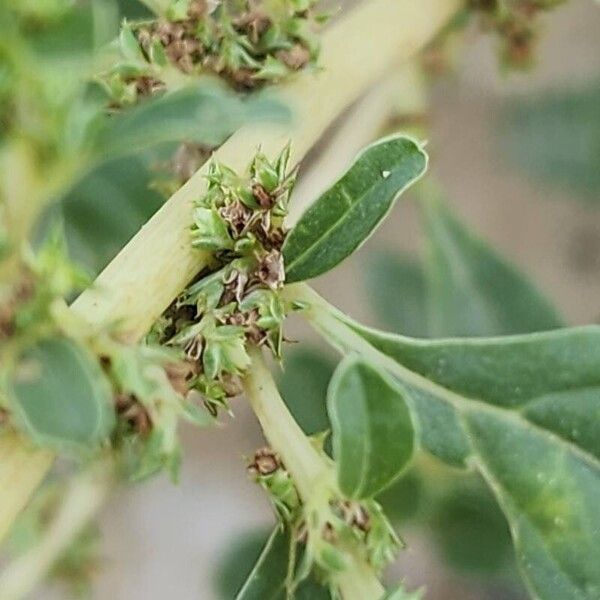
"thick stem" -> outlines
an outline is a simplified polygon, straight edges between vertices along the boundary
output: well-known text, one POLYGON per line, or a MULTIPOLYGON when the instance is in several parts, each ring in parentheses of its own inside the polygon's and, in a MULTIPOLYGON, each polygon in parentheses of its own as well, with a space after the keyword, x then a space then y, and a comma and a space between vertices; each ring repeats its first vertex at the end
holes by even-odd
POLYGON ((56 515, 37 544, 30 550, 10 564, 0 575, 0 600, 18 600, 30 594, 44 578, 61 555, 65 552, 76 537, 91 520, 105 500, 113 484, 114 467, 113 462, 109 459, 96 464, 76 477, 70 484, 63 499, 56 515))
MULTIPOLYGON (((418 4, 412 0, 369 0, 336 22, 322 37, 321 69, 315 73, 306 71, 279 89, 282 100, 291 106, 294 118, 291 126, 248 126, 233 135, 215 154, 216 159, 242 172, 259 146, 269 155, 276 155, 289 140, 292 144, 293 162, 298 162, 314 144, 337 116, 396 63, 407 60, 431 39, 461 5, 461 0, 421 0, 418 4)), ((192 201, 206 191, 206 166, 191 178, 140 231, 102 273, 93 287, 79 297, 72 307, 94 326, 116 321, 130 338, 135 339, 143 335, 179 292, 206 263, 208 256, 194 250, 189 242, 192 201)))
MULTIPOLYGON (((332 470, 319 454, 294 419, 281 397, 271 374, 259 348, 250 349, 251 365, 244 383, 246 395, 272 448, 279 454, 286 468, 292 477, 303 502, 308 505, 312 500, 321 485, 335 489, 332 470)), ((354 556, 350 567, 335 577, 335 584, 339 587, 343 600, 380 600, 385 591, 372 568, 365 561, 354 556)))
POLYGON ((34 490, 38 487, 51 466, 54 456, 51 452, 35 448, 26 440, 14 432, 6 431, 0 435, 0 540, 2 540, 8 532, 15 518, 25 506, 34 490))
MULTIPOLYGON (((370 0, 335 23, 323 36, 321 65, 323 69, 316 73, 303 73, 282 89, 283 98, 290 103, 295 115, 293 127, 246 127, 231 137, 216 153, 216 158, 236 169, 243 170, 258 146, 273 156, 291 139, 294 161, 299 161, 338 115, 395 64, 407 60, 432 38, 462 4, 462 0, 421 0, 418 4, 411 0, 370 0)), ((72 308, 95 328, 116 322, 131 341, 139 339, 193 276, 206 264, 208 256, 193 250, 189 241, 192 201, 204 192, 206 185, 204 167, 191 178, 139 232, 102 273, 92 287, 78 298, 72 308)), ((0 508, 8 504, 13 509, 0 514, 0 535, 7 530, 18 512, 26 503, 34 488, 27 482, 18 480, 9 487, 0 485, 0 508)), ((44 453, 28 468, 42 473, 49 468, 48 456, 44 453)), ((10 455, 1 455, 2 470, 13 470, 10 455)))

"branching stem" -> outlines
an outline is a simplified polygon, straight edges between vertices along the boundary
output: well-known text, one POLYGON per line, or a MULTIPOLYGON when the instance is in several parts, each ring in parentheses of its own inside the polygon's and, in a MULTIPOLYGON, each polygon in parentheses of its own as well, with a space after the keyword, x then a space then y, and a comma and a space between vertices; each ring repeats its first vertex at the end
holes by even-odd
MULTIPOLYGON (((216 158, 235 169, 243 170, 259 145, 266 154, 274 154, 291 140, 294 162, 298 162, 339 114, 396 63, 407 60, 434 36, 463 3, 459 0, 369 0, 336 22, 323 36, 322 47, 321 72, 299 74, 292 83, 282 88, 283 99, 290 104, 295 114, 293 128, 246 127, 231 137, 218 151, 216 158)), ((138 340, 189 281, 207 262, 208 256, 193 250, 189 238, 191 202, 206 190, 204 167, 191 178, 141 230, 101 274, 92 288, 80 296, 72 308, 96 329, 117 322, 130 341, 138 340)), ((0 473, 18 473, 8 485, 0 485, 0 539, 25 504, 52 462, 47 453, 31 454, 25 466, 21 451, 0 453, 0 473)))
MULTIPOLYGON (((244 385, 247 398, 251 405, 271 446, 280 456, 287 470, 292 477, 303 502, 310 503, 322 487, 335 488, 334 475, 331 468, 323 459, 299 426, 289 411, 278 391, 272 375, 265 362, 260 349, 254 347, 251 351, 251 365, 244 385)), ((380 600, 385 591, 373 570, 366 562, 354 556, 350 567, 336 576, 335 580, 344 600, 380 600)))

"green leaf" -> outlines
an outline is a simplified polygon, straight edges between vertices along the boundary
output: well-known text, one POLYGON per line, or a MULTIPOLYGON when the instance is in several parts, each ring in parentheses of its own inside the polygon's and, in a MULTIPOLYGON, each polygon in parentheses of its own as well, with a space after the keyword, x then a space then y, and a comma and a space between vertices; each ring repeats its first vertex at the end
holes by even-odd
POLYGON ((407 521, 417 516, 427 499, 422 473, 416 468, 411 468, 382 493, 377 496, 376 500, 381 506, 387 518, 395 524, 407 521))
POLYGON ((227 90, 205 85, 185 88, 158 98, 147 100, 128 110, 107 119, 97 135, 95 145, 96 154, 104 158, 132 154, 162 143, 178 141, 190 141, 212 145, 217 145, 244 123, 257 120, 284 121, 289 118, 289 111, 276 101, 261 97, 254 97, 245 101, 227 90))
POLYGON ((407 335, 419 337, 429 337, 427 306, 428 289, 424 271, 419 261, 407 255, 394 253, 390 251, 379 251, 368 256, 363 271, 365 275, 365 285, 369 304, 375 315, 378 325, 390 331, 401 332, 407 335))
POLYGON ((84 177, 61 201, 59 207, 71 255, 94 273, 99 273, 127 242, 163 203, 163 198, 159 193, 149 188, 152 175, 144 160, 137 157, 127 157, 105 163, 84 177))
POLYGON ((510 532, 503 514, 496 500, 480 478, 468 476, 453 479, 441 497, 435 502, 431 519, 431 531, 445 561, 450 566, 462 572, 492 575, 508 565, 512 554, 510 532))
POLYGON ((115 419, 110 385, 95 359, 68 339, 56 337, 43 340, 26 352, 21 359, 11 382, 11 406, 24 429, 39 444, 62 450, 67 449, 80 451, 92 450, 107 439, 115 424, 115 419))
MULTIPOLYGON (((288 572, 288 563, 290 559, 290 533, 279 525, 269 537, 257 561, 244 584, 235 597, 235 600, 286 600, 286 580, 288 572)), ((301 583, 295 592, 294 599, 299 600, 330 600, 331 597, 327 589, 317 584, 313 579, 309 578, 301 583)))
POLYGON ((270 530, 262 528, 246 532, 236 537, 226 544, 224 552, 219 559, 214 577, 215 593, 220 600, 229 600, 235 597, 237 593, 242 587, 260 556, 270 534, 270 530))
POLYGON ((283 527, 278 527, 270 535, 255 565, 241 589, 236 596, 236 600, 278 600, 285 597, 285 582, 287 574, 289 553, 289 537, 283 527))
POLYGON ((473 234, 451 214, 447 207, 437 200, 430 199, 422 204, 428 244, 428 260, 427 265, 429 312, 429 332, 432 337, 449 336, 480 336, 519 333, 547 330, 561 327, 563 323, 555 310, 548 301, 523 274, 496 253, 482 240, 473 234))
POLYGON ((303 345, 301 347, 284 354, 282 373, 279 382, 279 388, 282 396, 295 419, 306 434, 311 435, 325 431, 330 428, 325 402, 327 387, 335 368, 335 363, 327 354, 303 345))
POLYGON ((338 367, 331 381, 328 392, 328 410, 332 426, 334 455, 337 467, 339 487, 344 494, 353 498, 370 498, 390 485, 405 469, 412 457, 415 444, 415 435, 409 410, 403 397, 403 393, 393 381, 369 364, 354 357, 347 357, 338 367))
POLYGON ((499 135, 505 155, 515 166, 550 184, 556 183, 576 192, 585 200, 597 202, 600 190, 600 170, 597 165, 600 152, 600 85, 597 83, 585 89, 550 92, 546 91, 539 97, 531 97, 511 103, 503 113, 498 127, 499 135))
POLYGON ((365 242, 389 211, 400 194, 423 175, 427 166, 427 156, 419 144, 411 139, 403 136, 392 136, 381 140, 368 147, 359 155, 349 171, 328 190, 305 212, 296 226, 289 234, 283 247, 283 253, 286 269, 286 279, 288 283, 309 279, 322 274, 339 264, 365 242))
MULTIPOLYGON (((422 432, 435 431, 433 441, 448 434, 461 437, 464 463, 479 470, 489 484, 509 521, 521 569, 533 596, 548 600, 589 600, 600 595, 600 512, 596 509, 600 490, 600 327, 594 326, 499 338, 454 339, 433 341, 419 341, 362 327, 340 314, 335 313, 339 326, 330 325, 325 331, 342 347, 365 354, 384 365, 404 386, 418 416, 422 432)), ((426 449, 446 460, 445 456, 424 433, 422 439, 426 449)))

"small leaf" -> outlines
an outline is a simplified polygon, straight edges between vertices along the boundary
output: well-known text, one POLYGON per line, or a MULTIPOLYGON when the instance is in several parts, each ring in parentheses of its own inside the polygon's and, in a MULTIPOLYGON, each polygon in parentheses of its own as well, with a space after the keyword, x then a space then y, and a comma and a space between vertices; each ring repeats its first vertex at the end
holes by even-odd
POLYGON ((530 281, 511 264, 493 251, 485 242, 474 235, 436 198, 423 203, 428 245, 428 258, 427 267, 430 335, 434 337, 447 336, 478 336, 533 332, 554 329, 562 326, 563 322, 548 300, 540 293, 530 281))
MULTIPOLYGON (((278 525, 268 539, 255 565, 242 588, 235 597, 235 600, 284 600, 289 597, 286 592, 286 583, 288 572, 288 563, 290 559, 290 533, 278 525)), ((330 596, 327 590, 317 584, 310 578, 301 583, 293 596, 299 600, 330 600, 330 596)))
POLYGON ((332 379, 328 392, 328 410, 333 430, 333 447, 338 473, 338 482, 343 493, 352 498, 369 498, 385 489, 402 473, 412 458, 415 442, 415 435, 409 410, 404 400, 402 392, 395 383, 368 363, 349 356, 338 367, 332 379))
POLYGON ((258 120, 285 121, 289 116, 289 111, 280 104, 266 98, 256 98, 245 101, 228 91, 205 85, 185 88, 158 98, 148 100, 120 114, 107 118, 105 125, 99 132, 95 144, 95 152, 102 158, 132 154, 161 143, 179 141, 191 141, 212 145, 218 144, 245 122, 258 120))
POLYGON ((309 279, 322 274, 339 264, 365 242, 389 211, 400 194, 423 175, 427 166, 427 156, 418 143, 404 136, 393 136, 379 141, 368 147, 359 155, 349 171, 328 190, 305 212, 296 226, 289 234, 282 250, 286 268, 286 279, 288 283, 309 279))
POLYGON ((417 337, 429 337, 429 333, 427 313, 427 295, 426 278, 421 264, 412 257, 387 251, 368 255, 364 269, 366 289, 369 305, 372 309, 379 325, 387 330, 417 337))
POLYGON ((110 385, 95 359, 69 340, 57 337, 43 340, 24 354, 12 379, 12 399, 11 405, 21 424, 37 443, 56 449, 92 450, 106 440, 115 425, 115 419, 110 385))
POLYGON ((306 348, 303 345, 299 348, 284 354, 283 368, 279 383, 281 394, 295 419, 307 435, 313 435, 328 430, 330 427, 324 400, 327 392, 327 387, 335 368, 335 362, 326 354, 310 347, 306 348))

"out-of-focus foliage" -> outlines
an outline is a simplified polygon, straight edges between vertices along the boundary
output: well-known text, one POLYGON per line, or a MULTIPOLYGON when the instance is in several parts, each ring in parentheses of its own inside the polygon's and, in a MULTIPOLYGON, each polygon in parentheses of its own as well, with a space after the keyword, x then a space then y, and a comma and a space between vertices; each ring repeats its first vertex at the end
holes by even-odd
POLYGON ((313 435, 328 430, 330 426, 327 415, 326 405, 324 401, 329 381, 334 371, 336 363, 329 355, 317 349, 304 344, 297 348, 293 348, 286 352, 283 359, 283 369, 279 379, 279 388, 285 401, 296 420, 307 435, 313 435))
POLYGON ((10 2, 0 4, 0 208, 3 260, 0 264, 0 379, 5 425, 16 427, 32 436, 38 444, 61 450, 92 449, 111 443, 120 450, 128 476, 140 479, 167 465, 175 472, 179 453, 176 429, 178 416, 205 425, 209 419, 201 417, 190 402, 182 404, 164 370, 181 359, 176 353, 127 352, 122 344, 112 341, 108 331, 91 332, 67 309, 66 302, 90 283, 71 263, 64 242, 63 230, 75 256, 97 273, 161 204, 159 196, 149 188, 148 150, 152 147, 158 155, 179 142, 217 145, 242 124, 255 119, 287 119, 290 112, 275 100, 264 97, 245 97, 212 82, 190 80, 190 87, 176 85, 125 110, 117 109, 97 83, 98 66, 106 59, 107 44, 119 33, 119 10, 112 1, 10 2), (35 231, 41 232, 33 250, 28 244, 35 231), (51 227, 58 217, 64 227, 51 227))
POLYGON ((194 78, 217 76, 237 89, 246 90, 253 89, 266 83, 280 81, 308 66, 314 66, 319 55, 319 44, 314 32, 327 16, 314 13, 314 0, 294 2, 222 2, 212 3, 201 0, 150 0, 146 3, 156 13, 155 17, 123 22, 118 43, 113 45, 114 56, 112 64, 103 71, 99 80, 111 97, 115 106, 123 106, 137 102, 140 98, 157 93, 175 82, 184 83, 194 78))
MULTIPOLYGON (((233 540, 222 558, 215 576, 215 588, 221 600, 263 600, 268 597, 273 600, 285 600, 285 581, 287 573, 289 546, 289 540, 286 532, 277 530, 271 534, 263 529, 259 529, 240 538, 233 540), (253 571, 253 577, 249 577, 253 571)), ((328 591, 311 578, 301 583, 296 592, 295 600, 329 600, 331 597, 328 591)))
POLYGON ((162 204, 164 199, 160 193, 151 187, 155 172, 149 167, 147 160, 134 156, 106 162, 88 174, 65 195, 50 218, 57 217, 62 220, 70 251, 75 260, 84 265, 93 273, 98 273, 116 254, 162 204))
POLYGON ((508 163, 551 186, 557 185, 575 193, 581 200, 594 203, 600 201, 600 92, 600 83, 580 90, 551 91, 537 96, 512 100, 501 115, 498 130, 502 150, 508 163))
POLYGON ((106 443, 115 424, 115 418, 111 388, 95 358, 67 338, 54 337, 41 340, 23 354, 9 384, 12 392, 10 406, 22 428, 39 444, 60 450, 69 447, 84 455, 106 443), (44 402, 39 401, 43 396, 44 402))
POLYGON ((383 250, 370 252, 366 257, 364 269, 365 287, 369 303, 378 325, 390 331, 403 332, 407 335, 418 337, 429 337, 427 294, 427 281, 423 266, 417 258, 405 253, 383 250))
POLYGON ((419 337, 475 336, 504 335, 553 329, 562 326, 562 320, 551 304, 521 272, 457 219, 441 201, 429 198, 423 204, 422 216, 425 231, 426 261, 404 256, 374 255, 365 270, 368 284, 366 288, 379 323, 389 329, 419 337))
MULTIPOLYGON (((82 529, 67 549, 58 556, 50 574, 52 578, 65 586, 64 592, 68 593, 70 598, 86 598, 90 595, 93 577, 102 562, 100 545, 101 539, 100 532, 96 524, 92 523, 82 529)), ((39 492, 18 519, 12 529, 7 544, 7 550, 12 557, 17 559, 36 547, 46 532, 48 525, 55 517, 65 499, 65 486, 56 481, 49 481, 39 492)))

